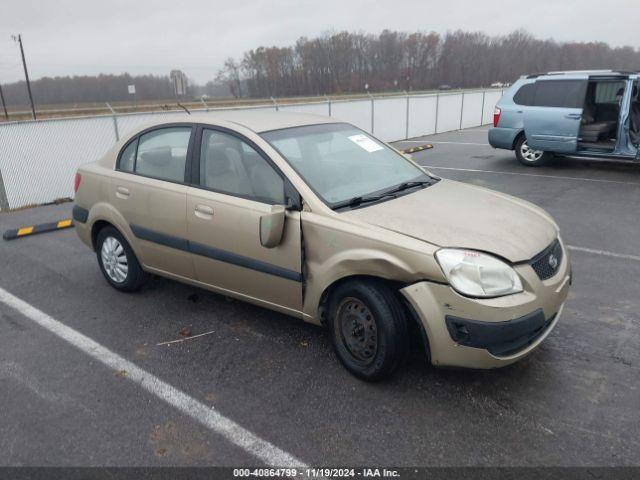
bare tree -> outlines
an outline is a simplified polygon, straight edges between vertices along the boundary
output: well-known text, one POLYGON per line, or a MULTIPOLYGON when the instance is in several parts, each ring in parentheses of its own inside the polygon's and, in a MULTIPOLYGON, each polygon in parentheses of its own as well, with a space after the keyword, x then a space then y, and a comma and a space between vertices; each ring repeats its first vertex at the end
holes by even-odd
POLYGON ((218 73, 215 80, 219 83, 223 83, 227 84, 232 95, 236 98, 242 97, 241 64, 237 63, 233 58, 229 57, 224 63, 223 68, 218 73))

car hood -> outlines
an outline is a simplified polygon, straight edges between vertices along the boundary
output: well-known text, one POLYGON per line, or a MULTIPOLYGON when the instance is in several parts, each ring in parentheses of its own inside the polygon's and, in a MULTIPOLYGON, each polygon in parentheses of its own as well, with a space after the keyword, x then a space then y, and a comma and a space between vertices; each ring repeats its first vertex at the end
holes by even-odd
POLYGON ((348 211, 341 214, 354 220, 365 222, 439 246, 465 248, 491 252, 512 262, 528 261, 549 245, 558 235, 557 226, 546 212, 530 203, 492 190, 444 179, 431 186, 392 200, 348 211))

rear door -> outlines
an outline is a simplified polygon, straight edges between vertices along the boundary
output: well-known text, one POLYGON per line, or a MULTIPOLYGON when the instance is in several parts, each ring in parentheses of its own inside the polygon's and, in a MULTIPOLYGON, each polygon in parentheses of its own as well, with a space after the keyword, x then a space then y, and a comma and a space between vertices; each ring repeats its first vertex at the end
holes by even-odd
POLYGON ((260 240, 260 218, 270 212, 273 205, 285 205, 285 177, 272 163, 267 155, 249 140, 230 130, 203 127, 198 130, 193 160, 192 186, 187 192, 187 217, 188 239, 198 280, 214 287, 241 295, 247 300, 265 302, 294 315, 302 310, 302 263, 300 211, 287 210, 283 237, 281 243, 273 248, 262 247, 260 240))
POLYGON ((191 124, 172 124, 154 128, 143 132, 129 142, 121 152, 118 161, 117 168, 110 182, 112 203, 125 219, 135 236, 140 260, 146 267, 178 277, 190 279, 194 278, 193 264, 188 250, 186 217, 187 189, 185 178, 189 164, 188 159, 192 148, 195 129, 191 124))
POLYGON ((561 153, 571 153, 576 152, 587 85, 587 78, 558 79, 543 78, 537 79, 532 104, 524 111, 524 129, 529 146, 535 149, 561 153))

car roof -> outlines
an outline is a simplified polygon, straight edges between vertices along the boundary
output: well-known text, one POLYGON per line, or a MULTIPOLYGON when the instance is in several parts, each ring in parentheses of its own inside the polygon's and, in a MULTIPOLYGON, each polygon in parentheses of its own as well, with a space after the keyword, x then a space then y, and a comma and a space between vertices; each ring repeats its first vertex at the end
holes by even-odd
MULTIPOLYGON (((179 121, 184 122, 207 124, 215 126, 222 122, 230 122, 247 128, 257 133, 294 127, 319 124, 334 123, 338 123, 338 121, 327 116, 294 112, 269 111, 265 110, 225 110, 213 111, 206 113, 196 113, 189 115, 184 114, 184 118, 179 121)), ((143 129, 146 129, 165 124, 175 123, 175 120, 165 120, 159 119, 156 121, 145 125, 143 129)))
POLYGON ((523 76, 522 78, 533 79, 540 77, 559 76, 574 76, 578 77, 599 76, 605 76, 609 77, 613 76, 628 77, 636 77, 640 72, 636 71, 631 71, 613 70, 607 69, 609 70, 577 70, 559 71, 541 72, 523 76))

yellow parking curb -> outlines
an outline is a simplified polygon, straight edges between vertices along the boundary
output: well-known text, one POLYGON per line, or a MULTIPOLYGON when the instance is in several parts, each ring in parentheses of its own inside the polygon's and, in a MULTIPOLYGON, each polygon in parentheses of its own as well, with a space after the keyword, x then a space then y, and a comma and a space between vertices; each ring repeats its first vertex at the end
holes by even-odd
POLYGON ((407 149, 400 151, 404 154, 409 154, 433 148, 433 144, 426 144, 418 146, 407 149))
POLYGON ((73 227, 74 225, 72 219, 64 219, 54 222, 22 227, 5 231, 3 235, 3 240, 11 240, 37 234, 49 232, 73 227))

